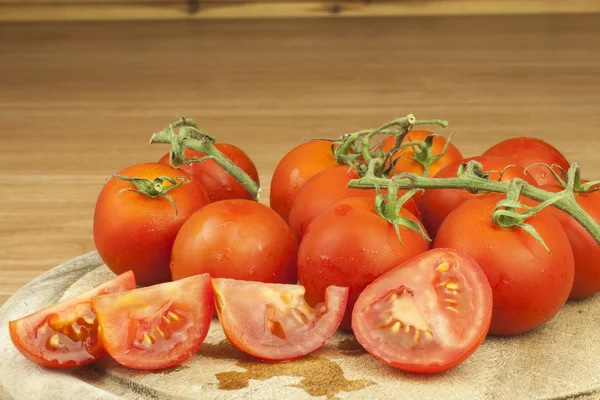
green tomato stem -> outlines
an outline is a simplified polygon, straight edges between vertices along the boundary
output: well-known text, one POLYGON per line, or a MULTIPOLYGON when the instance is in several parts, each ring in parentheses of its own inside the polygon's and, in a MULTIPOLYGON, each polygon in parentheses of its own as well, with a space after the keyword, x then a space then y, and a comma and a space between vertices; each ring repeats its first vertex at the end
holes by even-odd
MULTIPOLYGON (((434 178, 406 173, 399 174, 392 178, 397 188, 406 190, 419 189, 458 189, 472 191, 506 193, 517 185, 520 189, 520 195, 540 202, 544 202, 565 212, 571 216, 589 232, 596 242, 600 245, 600 224, 585 212, 577 202, 573 190, 573 183, 580 179, 580 166, 574 162, 568 172, 567 184, 565 190, 557 193, 540 189, 519 178, 515 178, 509 182, 492 181, 480 176, 476 172, 481 169, 481 165, 474 161, 470 161, 467 165, 463 174, 455 178, 434 178)), ((372 189, 378 187, 388 187, 391 179, 382 178, 367 175, 359 179, 352 180, 348 186, 354 188, 372 189)))

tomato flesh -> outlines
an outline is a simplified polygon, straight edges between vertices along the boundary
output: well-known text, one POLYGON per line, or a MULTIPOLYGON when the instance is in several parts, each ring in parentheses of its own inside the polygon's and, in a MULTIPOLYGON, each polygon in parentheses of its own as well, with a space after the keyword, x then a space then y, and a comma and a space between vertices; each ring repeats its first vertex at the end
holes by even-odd
POLYGON ((323 345, 335 332, 343 317, 348 297, 348 289, 335 286, 328 287, 325 294, 325 300, 314 307, 309 306, 304 298, 305 289, 298 285, 269 284, 220 278, 222 279, 212 279, 218 315, 224 332, 233 345, 242 351, 261 359, 272 360, 286 360, 296 358, 312 352, 323 345))
POLYGON ((461 363, 476 350, 485 338, 491 321, 492 301, 492 291, 485 275, 479 266, 473 259, 450 249, 437 249, 426 252, 387 272, 365 288, 356 302, 352 317, 352 327, 357 339, 369 353, 387 364, 406 371, 422 373, 435 373, 445 371, 461 363))
POLYGON ((77 367, 91 363, 103 355, 105 351, 98 337, 98 322, 96 316, 91 307, 92 298, 110 293, 125 291, 135 289, 135 276, 129 271, 105 283, 74 297, 20 319, 9 322, 9 329, 11 338, 17 349, 26 357, 36 363, 45 367, 62 369, 77 367))
POLYGON ((167 368, 178 364, 190 358, 199 348, 207 335, 214 308, 213 297, 209 274, 203 274, 176 281, 134 290, 129 292, 116 294, 95 298, 91 304, 96 313, 101 330, 100 337, 104 346, 111 357, 121 364, 129 368, 149 370, 167 368))

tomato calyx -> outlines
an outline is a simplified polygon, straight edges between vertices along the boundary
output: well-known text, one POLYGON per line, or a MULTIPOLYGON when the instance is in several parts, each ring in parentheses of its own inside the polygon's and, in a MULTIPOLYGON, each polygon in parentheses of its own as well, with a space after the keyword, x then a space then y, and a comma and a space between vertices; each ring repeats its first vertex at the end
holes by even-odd
POLYGON ((176 121, 172 123, 166 128, 152 135, 150 142, 151 144, 160 143, 171 144, 170 158, 171 164, 175 169, 182 164, 187 163, 200 162, 208 160, 213 160, 221 167, 236 179, 250 194, 254 200, 258 200, 259 193, 260 189, 258 184, 241 168, 234 163, 221 152, 215 145, 215 138, 200 130, 197 124, 191 119, 186 118, 182 116, 176 121), (183 151, 187 148, 205 155, 203 157, 195 158, 186 158, 183 151), (179 129, 177 133, 174 130, 179 129))
POLYGON ((589 194, 600 190, 600 180, 592 181, 586 181, 582 180, 580 170, 575 171, 573 178, 569 181, 569 173, 562 166, 555 164, 550 165, 543 163, 534 163, 525 168, 525 172, 530 168, 538 166, 542 166, 548 169, 560 186, 567 190, 572 190, 573 193, 578 194, 589 194))
MULTIPOLYGON (((410 132, 408 132, 406 136, 410 141, 406 143, 402 143, 399 148, 398 151, 409 148, 414 155, 410 159, 422 165, 424 170, 422 175, 426 176, 429 175, 430 166, 444 156, 448 151, 454 133, 451 134, 446 141, 443 148, 439 154, 432 154, 433 142, 436 137, 441 135, 434 133, 429 135, 422 141, 412 141, 410 137, 410 132)), ((404 155, 410 151, 406 151, 399 154, 396 158, 396 155, 392 163, 392 168, 402 156, 406 156, 404 155)))
POLYGON ((165 197, 171 204, 174 210, 176 215, 178 215, 178 211, 175 203, 172 197, 168 192, 182 185, 191 182, 188 178, 182 176, 173 178, 166 176, 160 176, 152 180, 139 177, 128 177, 123 175, 113 174, 112 177, 131 183, 136 188, 124 188, 118 192, 117 196, 125 191, 129 191, 147 196, 151 198, 165 197), (164 185, 166 181, 169 185, 164 185))

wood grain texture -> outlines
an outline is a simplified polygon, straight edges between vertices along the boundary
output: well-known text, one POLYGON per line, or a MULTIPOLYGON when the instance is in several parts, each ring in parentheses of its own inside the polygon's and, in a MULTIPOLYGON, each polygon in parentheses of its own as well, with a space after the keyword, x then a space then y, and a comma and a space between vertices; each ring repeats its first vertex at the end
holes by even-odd
POLYGON ((65 260, 93 249, 92 220, 94 203, 106 177, 131 164, 160 158, 168 148, 147 145, 151 134, 181 114, 197 119, 203 128, 223 142, 235 142, 255 159, 263 183, 262 202, 268 202, 270 176, 278 160, 305 137, 336 137, 345 132, 371 127, 410 112, 421 118, 446 118, 452 123, 447 132, 458 131, 455 141, 465 155, 475 155, 501 139, 521 135, 540 137, 559 147, 571 161, 580 161, 588 178, 600 178, 600 135, 600 15, 563 16, 418 18, 402 19, 233 21, 117 23, 0 24, 0 245, 0 302, 36 275, 65 260))
POLYGON ((379 17, 410 16, 475 15, 563 14, 600 13, 600 3, 596 0, 366 0, 324 0, 251 0, 247 1, 233 0, 113 0, 106 1, 90 0, 0 0, 0 21, 22 22, 27 21, 96 21, 119 20, 168 20, 213 19, 299 18, 379 17))

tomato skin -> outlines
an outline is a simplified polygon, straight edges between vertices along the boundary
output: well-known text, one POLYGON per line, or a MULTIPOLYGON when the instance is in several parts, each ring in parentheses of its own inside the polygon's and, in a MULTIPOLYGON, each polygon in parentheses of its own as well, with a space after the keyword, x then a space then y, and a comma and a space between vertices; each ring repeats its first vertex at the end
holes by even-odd
POLYGON ((114 273, 119 274, 129 270, 133 271, 139 285, 150 285, 171 280, 169 265, 172 246, 178 231, 187 218, 210 201, 202 185, 185 172, 162 164, 154 163, 146 163, 132 166, 120 171, 119 175, 144 178, 152 180, 160 176, 175 178, 182 177, 190 181, 168 192, 177 206, 177 213, 167 198, 163 197, 152 198, 142 194, 124 190, 135 188, 132 184, 114 177, 105 184, 97 200, 94 216, 94 241, 98 252, 105 263, 114 273))
POLYGON ((247 200, 225 200, 210 204, 191 216, 181 228, 174 243, 171 261, 171 272, 174 280, 202 273, 209 273, 216 278, 226 278, 273 283, 297 283, 296 261, 298 245, 290 229, 279 215, 263 204, 247 200))
MULTIPOLYGON (((350 330, 352 308, 361 291, 376 278, 406 260, 429 249, 429 242, 415 232, 400 226, 403 245, 399 241, 392 225, 377 214, 373 200, 365 197, 342 199, 327 208, 314 219, 303 236, 298 254, 298 275, 300 284, 306 288, 306 298, 310 305, 323 302, 326 287, 333 285, 350 288, 347 310, 340 327, 350 330)), ((403 208, 400 215, 418 222, 415 216, 403 208)))
MULTIPOLYGON (((414 157, 414 151, 409 147, 399 151, 395 157, 396 161, 394 169, 394 173, 413 173, 419 175, 423 175, 424 171, 423 165, 410 159, 414 157)), ((427 176, 434 176, 436 173, 447 165, 461 161, 463 156, 459 149, 452 143, 450 143, 446 153, 440 158, 430 165, 427 176)), ((408 143, 412 141, 424 141, 432 132, 424 130, 411 130, 404 139, 402 143, 408 143)), ((442 136, 435 136, 432 143, 431 155, 438 155, 443 151, 444 147, 449 140, 442 136)), ((384 140, 383 145, 383 150, 388 151, 392 148, 395 142, 395 137, 391 136, 384 140)))
MULTIPOLYGON (((370 198, 374 202, 377 193, 375 189, 363 189, 349 188, 347 185, 351 180, 360 178, 356 170, 349 171, 349 166, 338 166, 320 172, 308 180, 302 188, 298 192, 291 209, 289 216, 289 225, 292 230, 298 239, 301 239, 308 226, 318 214, 330 205, 342 199, 352 197, 365 197, 370 198)), ((404 205, 410 212, 418 216, 418 210, 415 203, 412 198, 404 205)), ((400 196, 407 192, 400 190, 397 195, 400 196)))
MULTIPOLYGON (((211 202, 229 199, 243 199, 254 200, 249 192, 231 175, 220 166, 213 160, 207 160, 201 162, 189 164, 182 164, 178 168, 185 171, 196 179, 204 187, 211 202)), ((243 150, 236 146, 224 143, 216 143, 215 146, 221 153, 239 167, 247 174, 258 184, 260 183, 257 168, 250 158, 243 150)), ((204 157, 204 154, 190 149, 184 149, 184 156, 187 158, 199 158, 204 157)), ((168 153, 160 159, 159 163, 170 166, 170 154, 168 153)))
POLYGON ((106 353, 99 340, 95 316, 91 308, 91 299, 97 296, 134 289, 136 285, 134 274, 129 271, 111 280, 64 301, 14 321, 9 321, 9 329, 11 340, 19 352, 28 359, 44 367, 56 369, 64 369, 78 367, 92 363, 106 353), (64 347, 59 351, 50 349, 50 340, 53 335, 57 336, 64 347), (72 328, 76 323, 81 332, 78 340, 73 340, 70 335, 77 334, 72 328), (58 325, 62 325, 62 331, 52 328, 53 320, 57 320, 58 325), (95 322, 90 323, 80 320, 84 317, 91 319, 95 322), (80 336, 85 334, 85 339, 80 336))
POLYGON ((485 194, 466 201, 451 212, 441 225, 433 244, 433 248, 453 248, 474 258, 484 271, 491 285, 493 294, 493 307, 492 320, 489 333, 495 335, 514 335, 530 331, 544 324, 552 318, 566 302, 573 283, 574 273, 574 260, 572 250, 566 233, 550 210, 544 209, 534 216, 527 219, 526 223, 534 227, 551 251, 551 255, 528 233, 521 228, 503 229, 493 224, 492 215, 497 203, 506 197, 501 194, 485 194))
POLYGON ((213 293, 209 274, 203 274, 178 281, 164 283, 127 292, 92 298, 92 307, 98 318, 102 343, 111 357, 120 364, 130 368, 146 370, 164 369, 180 364, 191 357, 199 350, 209 330, 214 310, 213 293))
MULTIPOLYGON (((528 137, 517 137, 500 142, 486 150, 483 154, 485 156, 496 156, 508 158, 511 163, 518 163, 526 168, 531 165, 537 163, 544 163, 550 165, 556 164, 566 170, 568 170, 570 166, 569 162, 560 151, 548 143, 539 139, 528 137)), ((547 168, 543 166, 535 166, 527 169, 527 173, 532 176, 539 186, 540 185, 556 183, 556 180, 547 168)))
POLYGON ((287 223, 292 205, 300 188, 313 176, 326 169, 339 166, 334 157, 332 150, 332 142, 327 140, 311 140, 296 147, 286 154, 280 161, 276 167, 272 179, 270 189, 270 205, 287 223))
MULTIPOLYGON (((448 214, 460 204, 466 200, 479 195, 465 190, 455 189, 431 189, 424 192, 422 196, 417 199, 417 204, 421 213, 420 217, 429 234, 435 236, 441 224, 448 214)), ((482 164, 484 171, 499 171, 489 175, 490 180, 499 180, 503 182, 507 182, 514 178, 519 178, 524 180, 529 183, 536 185, 535 180, 524 172, 524 167, 512 163, 505 158, 488 156, 478 156, 465 159, 459 162, 448 165, 440 170, 435 176, 437 178, 449 178, 456 177, 460 165, 469 161, 476 161, 482 164), (500 180, 500 173, 509 165, 514 165, 507 169, 500 180)))
MULTIPOLYGON (((598 268, 598 260, 600 260, 600 247, 593 238, 575 219, 564 212, 553 207, 548 208, 557 219, 558 219, 566 233, 573 250, 575 267, 574 283, 568 299, 582 299, 590 296, 600 291, 600 268, 598 268)), ((577 202, 596 222, 600 222, 600 191, 587 194, 576 194, 575 198, 577 202)), ((555 184, 553 185, 544 185, 542 189, 555 192, 559 192, 563 189, 561 185, 555 184)))
POLYGON ((213 279, 216 307, 223 331, 231 343, 240 350, 255 357, 266 360, 289 360, 303 356, 319 348, 334 334, 340 323, 344 314, 348 296, 348 289, 334 286, 328 287, 325 293, 325 301, 313 309, 304 302, 304 288, 297 285, 268 284, 228 279, 213 279))
POLYGON ((352 327, 358 341, 370 354, 389 365, 407 371, 427 374, 440 372, 453 368, 461 363, 473 353, 485 339, 491 321, 492 305, 492 291, 485 275, 479 266, 472 258, 451 249, 435 249, 421 254, 390 270, 366 287, 357 300, 352 317, 352 327), (445 287, 444 283, 457 285, 455 293, 445 287), (385 311, 376 308, 386 304, 391 307, 385 311), (398 302, 402 302, 403 307, 393 308, 398 302), (402 325, 393 330, 398 321, 402 325), (443 344, 438 340, 444 336, 443 344))

